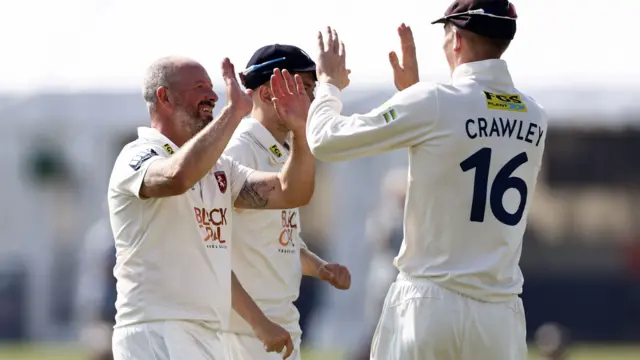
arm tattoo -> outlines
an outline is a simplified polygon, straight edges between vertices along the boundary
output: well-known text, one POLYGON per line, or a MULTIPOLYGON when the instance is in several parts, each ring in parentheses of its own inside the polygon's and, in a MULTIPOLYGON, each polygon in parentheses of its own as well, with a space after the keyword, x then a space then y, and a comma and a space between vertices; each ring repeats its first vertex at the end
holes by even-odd
POLYGON ((271 192, 275 190, 275 185, 271 183, 266 179, 252 179, 250 176, 245 182, 238 196, 246 207, 256 209, 265 208, 268 202, 271 192))

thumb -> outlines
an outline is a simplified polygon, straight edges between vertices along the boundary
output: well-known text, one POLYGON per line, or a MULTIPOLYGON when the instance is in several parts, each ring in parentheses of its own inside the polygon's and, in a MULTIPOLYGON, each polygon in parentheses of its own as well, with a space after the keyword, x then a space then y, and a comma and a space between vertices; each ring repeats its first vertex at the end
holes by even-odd
POLYGON ((334 276, 333 272, 332 272, 325 267, 321 267, 318 274, 319 279, 325 281, 331 281, 334 277, 334 276))
POLYGON ((389 60, 392 67, 394 71, 400 71, 402 70, 400 66, 399 61, 397 54, 393 51, 392 50, 389 54, 389 60))

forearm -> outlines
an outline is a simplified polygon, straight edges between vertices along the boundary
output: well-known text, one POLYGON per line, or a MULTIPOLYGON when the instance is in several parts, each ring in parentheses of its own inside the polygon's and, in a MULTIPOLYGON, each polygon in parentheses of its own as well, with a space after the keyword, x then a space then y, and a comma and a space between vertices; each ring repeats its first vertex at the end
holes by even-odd
POLYGON ((294 207, 305 205, 309 202, 313 194, 315 185, 315 159, 309 148, 304 131, 293 132, 292 139, 292 149, 288 160, 281 171, 278 176, 280 181, 283 194, 282 194, 288 204, 290 204, 294 207))
POLYGON ((311 105, 308 118, 307 133, 309 146, 314 156, 321 161, 330 162, 344 161, 384 152, 388 147, 384 145, 390 136, 389 134, 379 134, 379 128, 384 125, 384 120, 379 123, 375 123, 365 115, 355 114, 348 116, 342 115, 342 103, 339 97, 341 92, 336 88, 325 85, 319 88, 317 97, 311 105))
POLYGON ((300 253, 300 258, 302 271, 303 275, 307 276, 318 277, 318 269, 324 265, 328 263, 322 259, 317 255, 311 251, 306 248, 301 248, 300 253))
POLYGON ((422 143, 433 137, 433 133, 438 114, 437 95, 430 85, 414 86, 396 94, 382 105, 364 114, 341 115, 342 107, 339 90, 332 85, 320 83, 316 89, 316 98, 310 106, 307 124, 307 134, 309 146, 315 157, 326 162, 344 161, 409 147, 422 143))
POLYGON ((231 273, 232 279, 232 308, 246 321, 255 329, 261 322, 268 321, 268 319, 246 291, 238 280, 234 272, 231 273))
POLYGON ((212 169, 223 152, 235 130, 243 118, 232 108, 226 105, 216 119, 215 119, 191 139, 169 160, 173 162, 172 167, 176 169, 177 175, 188 188, 192 187, 195 183, 204 177, 208 171, 212 169))

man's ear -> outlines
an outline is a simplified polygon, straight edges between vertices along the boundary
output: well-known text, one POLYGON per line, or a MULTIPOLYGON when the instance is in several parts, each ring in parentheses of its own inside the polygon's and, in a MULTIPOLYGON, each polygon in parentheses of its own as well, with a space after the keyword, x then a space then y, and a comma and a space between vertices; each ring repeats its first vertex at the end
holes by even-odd
POLYGON ((165 87, 161 86, 156 90, 156 94, 158 101, 158 103, 165 105, 171 105, 171 101, 169 97, 168 89, 165 87))
POLYGON ((273 96, 270 87, 266 85, 262 85, 258 90, 259 92, 259 96, 262 102, 267 103, 272 103, 272 98, 273 96))
POLYGON ((462 37, 461 33, 454 28, 453 31, 453 37, 454 35, 453 44, 453 51, 458 51, 461 49, 462 41, 462 37))

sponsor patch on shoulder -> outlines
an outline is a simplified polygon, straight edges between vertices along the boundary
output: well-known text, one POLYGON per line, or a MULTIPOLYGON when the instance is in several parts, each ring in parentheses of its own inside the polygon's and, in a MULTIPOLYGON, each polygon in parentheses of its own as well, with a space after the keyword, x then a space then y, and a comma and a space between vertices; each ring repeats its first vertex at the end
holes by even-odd
POLYGON ((273 155, 277 157, 277 158, 281 158, 283 155, 278 146, 277 145, 277 144, 272 145, 269 149, 273 155))
POLYGON ((173 155, 175 152, 172 147, 168 144, 164 144, 166 145, 163 145, 163 148, 171 155, 173 155))
POLYGON ((143 163, 153 157, 158 155, 156 151, 152 149, 145 149, 140 152, 133 157, 128 165, 136 171, 140 169, 143 163))
POLYGON ((484 91, 483 92, 485 96, 486 104, 488 109, 497 110, 509 111, 516 112, 527 112, 527 108, 526 105, 518 94, 497 94, 484 91))

